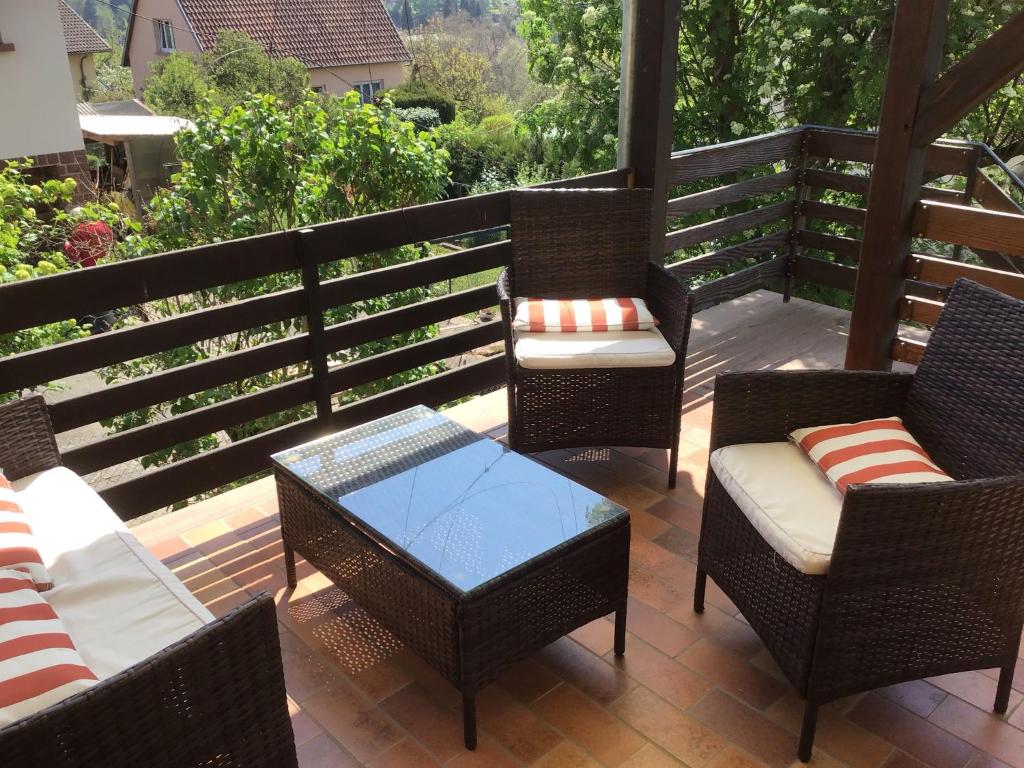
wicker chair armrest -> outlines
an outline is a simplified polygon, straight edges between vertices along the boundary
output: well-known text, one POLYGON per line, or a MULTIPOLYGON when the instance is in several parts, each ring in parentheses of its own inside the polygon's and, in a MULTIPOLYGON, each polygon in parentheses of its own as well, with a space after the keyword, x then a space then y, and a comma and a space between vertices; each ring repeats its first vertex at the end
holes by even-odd
POLYGON ((510 304, 512 299, 511 292, 511 267, 507 267, 502 270, 497 279, 496 284, 496 288, 499 300, 503 304, 510 304))
POLYGON ((711 449, 740 443, 785 441, 792 430, 797 428, 901 415, 913 374, 866 371, 827 370, 823 371, 766 371, 723 373, 716 376, 712 428, 711 449))
POLYGON ((45 401, 41 395, 33 395, 0 406, 0 468, 8 479, 15 480, 60 465, 61 461, 45 401))
POLYGON ((658 319, 660 331, 678 355, 685 356, 692 317, 692 295, 689 290, 681 281, 662 266, 652 263, 648 266, 647 300, 653 315, 658 319))
POLYGON ((79 694, 0 730, 0 750, 6 765, 38 765, 50 768, 84 768, 101 765, 111 768, 173 768, 230 763, 258 768, 294 768, 297 764, 293 734, 288 711, 274 600, 265 592, 153 656, 79 694))

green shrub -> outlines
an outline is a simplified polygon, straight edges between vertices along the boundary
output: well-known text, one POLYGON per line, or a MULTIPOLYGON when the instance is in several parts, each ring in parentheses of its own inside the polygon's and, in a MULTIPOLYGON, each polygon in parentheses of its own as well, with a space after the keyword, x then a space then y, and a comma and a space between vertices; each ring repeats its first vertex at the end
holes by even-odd
POLYGON ((423 107, 435 109, 438 113, 441 124, 451 123, 455 119, 456 107, 454 101, 427 85, 419 81, 410 81, 382 93, 381 96, 389 97, 397 108, 410 108, 423 107))
POLYGON ((413 123, 417 129, 428 131, 441 125, 441 119, 438 110, 432 107, 406 107, 402 108, 396 107, 393 113, 402 120, 413 123))

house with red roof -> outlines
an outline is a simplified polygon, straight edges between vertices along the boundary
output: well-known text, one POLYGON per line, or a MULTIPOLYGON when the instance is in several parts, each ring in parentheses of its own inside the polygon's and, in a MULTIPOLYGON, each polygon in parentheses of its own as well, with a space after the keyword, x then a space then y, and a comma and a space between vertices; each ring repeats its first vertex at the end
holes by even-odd
POLYGON ((293 57, 304 63, 309 72, 311 87, 318 92, 340 94, 357 89, 366 101, 378 90, 395 86, 403 80, 403 66, 411 58, 381 0, 134 0, 122 63, 132 68, 135 91, 140 97, 154 62, 175 51, 198 53, 213 47, 221 30, 243 30, 273 56, 293 57))

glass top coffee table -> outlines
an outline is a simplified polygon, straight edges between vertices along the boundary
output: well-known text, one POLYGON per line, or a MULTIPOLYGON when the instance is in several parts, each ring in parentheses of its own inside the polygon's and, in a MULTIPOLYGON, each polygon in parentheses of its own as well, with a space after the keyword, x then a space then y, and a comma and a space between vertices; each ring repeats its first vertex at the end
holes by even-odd
POLYGON ((630 518, 624 508, 540 464, 462 426, 428 408, 420 406, 273 455, 289 584, 295 586, 295 552, 303 556, 456 686, 463 695, 466 746, 476 745, 475 695, 517 661, 591 620, 615 611, 615 654, 624 652, 630 518))

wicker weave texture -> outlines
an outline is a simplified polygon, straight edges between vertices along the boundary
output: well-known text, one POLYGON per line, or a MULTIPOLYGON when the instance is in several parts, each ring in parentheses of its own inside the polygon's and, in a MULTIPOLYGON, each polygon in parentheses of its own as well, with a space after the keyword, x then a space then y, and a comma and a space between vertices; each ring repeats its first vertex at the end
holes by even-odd
POLYGON ((8 479, 14 480, 61 465, 61 461, 45 402, 41 394, 0 405, 0 468, 8 479))
POLYGON ((297 761, 286 697, 274 602, 264 593, 156 655, 94 687, 0 731, 0 753, 4 766, 61 768, 295 768, 297 761))

